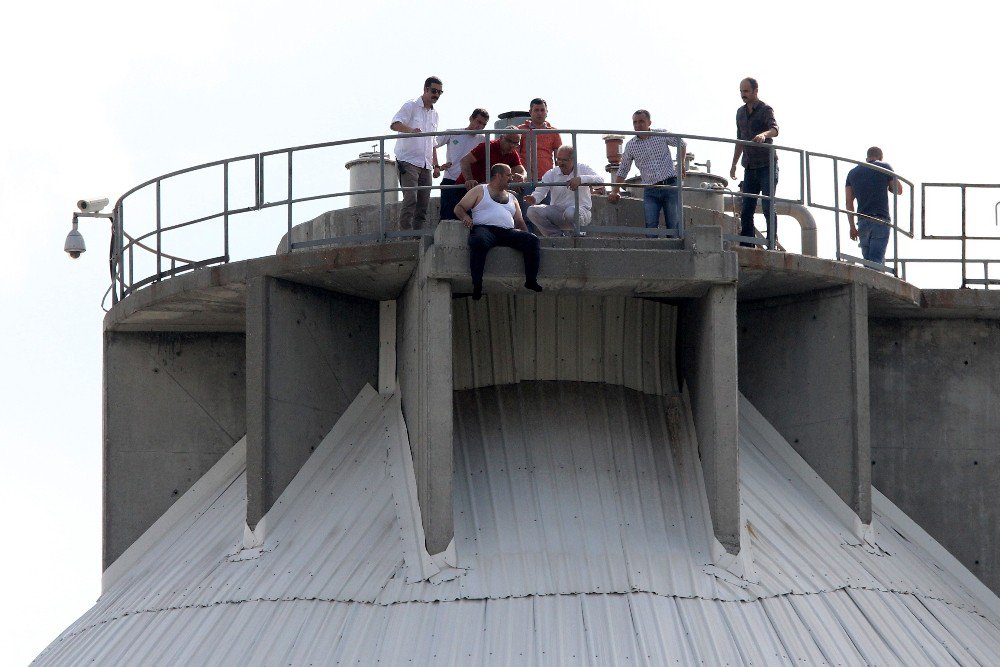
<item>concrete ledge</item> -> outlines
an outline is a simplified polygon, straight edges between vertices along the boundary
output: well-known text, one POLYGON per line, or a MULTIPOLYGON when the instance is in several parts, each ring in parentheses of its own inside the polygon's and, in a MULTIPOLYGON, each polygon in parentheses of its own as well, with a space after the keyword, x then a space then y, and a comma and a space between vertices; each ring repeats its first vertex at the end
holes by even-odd
POLYGON ((324 248, 307 252, 262 257, 194 271, 140 289, 117 304, 106 314, 104 321, 104 331, 186 331, 245 332, 246 284, 255 277, 269 276, 372 300, 396 299, 416 267, 420 241, 396 241, 353 246, 324 248))

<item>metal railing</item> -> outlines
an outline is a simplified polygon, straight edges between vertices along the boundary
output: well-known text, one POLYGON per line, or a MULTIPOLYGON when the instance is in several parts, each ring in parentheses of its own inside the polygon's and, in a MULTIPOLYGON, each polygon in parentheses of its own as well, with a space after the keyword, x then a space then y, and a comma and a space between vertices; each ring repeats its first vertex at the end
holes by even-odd
MULTIPOLYGON (((113 231, 110 258, 112 281, 110 291, 114 304, 135 290, 182 273, 231 261, 233 217, 285 206, 283 231, 285 251, 331 244, 378 242, 400 238, 413 238, 431 233, 431 229, 406 230, 389 228, 387 194, 439 190, 443 186, 390 187, 387 181, 386 142, 396 140, 401 135, 389 134, 304 145, 220 160, 164 174, 134 187, 118 199, 113 210, 113 231), (335 189, 313 194, 298 194, 296 160, 310 152, 333 148, 370 145, 378 150, 380 179, 379 188, 351 190, 335 189), (378 195, 378 220, 376 228, 318 239, 293 240, 294 206, 355 195, 378 195), (190 175, 204 173, 220 169, 221 207, 175 223, 164 220, 164 185, 190 175), (195 258, 184 258, 179 251, 166 252, 164 238, 208 221, 221 221, 221 237, 200 239, 199 246, 208 240, 216 250, 195 258), (252 194, 249 201, 234 206, 231 196, 233 191, 232 172, 241 168, 252 173, 252 194), (134 222, 130 216, 132 201, 151 188, 154 198, 152 220, 148 214, 134 222), (286 193, 268 202, 265 193, 272 180, 270 167, 283 160, 280 179, 286 193), (137 256, 153 258, 153 269, 136 276, 137 256), (132 232, 144 223, 145 231, 132 232)), ((664 136, 682 141, 751 146, 769 150, 772 179, 779 151, 795 157, 799 173, 797 198, 776 196, 752 195, 726 189, 723 193, 742 198, 769 199, 772 203, 762 239, 725 234, 726 240, 777 248, 776 202, 799 205, 833 213, 834 258, 893 273, 905 279, 908 263, 960 263, 962 267, 962 286, 1000 284, 1000 278, 989 278, 989 267, 1000 259, 969 258, 968 243, 980 239, 999 240, 1000 236, 974 236, 967 233, 966 191, 971 188, 1000 188, 1000 185, 928 183, 921 186, 921 237, 928 239, 960 242, 960 258, 902 258, 898 237, 914 238, 914 183, 897 174, 892 175, 909 187, 907 226, 899 227, 899 195, 893 195, 893 256, 886 267, 842 252, 840 215, 852 213, 840 205, 840 163, 855 165, 866 163, 841 157, 771 144, 758 144, 726 138, 651 131, 643 134, 664 136), (962 203, 960 233, 947 235, 927 234, 925 201, 928 188, 960 188, 962 203), (813 182, 814 160, 832 161, 832 204, 815 200, 813 182), (982 265, 985 278, 969 278, 967 264, 982 265)), ((578 204, 572 233, 629 235, 683 238, 683 215, 677 230, 624 226, 581 225, 578 204)), ((578 175, 579 154, 578 139, 593 135, 638 135, 634 130, 557 130, 537 129, 529 132, 569 134, 577 158, 572 176, 578 175)), ((486 141, 484 164, 491 164, 490 138, 512 133, 527 134, 527 130, 451 130, 444 132, 409 134, 409 138, 462 134, 484 134, 486 141)), ((684 192, 705 191, 679 183, 674 185, 645 185, 641 187, 675 189, 683 212, 684 192)), ((523 184, 536 187, 541 184, 540 178, 530 178, 523 184)), ((443 187, 464 188, 461 184, 443 187)), ((853 212, 860 218, 869 217, 853 212)))

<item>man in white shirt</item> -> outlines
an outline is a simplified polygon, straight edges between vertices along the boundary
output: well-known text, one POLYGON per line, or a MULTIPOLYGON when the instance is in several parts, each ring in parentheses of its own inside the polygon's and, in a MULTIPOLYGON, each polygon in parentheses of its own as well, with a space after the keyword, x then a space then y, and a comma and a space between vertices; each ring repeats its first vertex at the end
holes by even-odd
MULTIPOLYGON (((437 137, 436 146, 447 145, 446 162, 440 166, 443 171, 443 177, 440 186, 454 185, 461 174, 461 159, 467 155, 473 148, 484 141, 484 136, 480 134, 456 134, 437 137)), ((442 186, 440 198, 440 219, 455 219, 454 207, 462 198, 467 191, 461 187, 447 189, 442 186)), ((489 119, 489 114, 485 109, 475 108, 469 118, 469 124, 466 130, 476 131, 484 129, 489 119)))
POLYGON ((525 202, 529 205, 527 216, 543 236, 562 236, 573 232, 573 227, 577 206, 577 191, 579 195, 579 217, 581 227, 590 223, 592 203, 590 188, 579 186, 603 182, 601 177, 587 164, 576 164, 574 148, 569 145, 562 145, 557 150, 555 156, 556 165, 542 176, 541 183, 532 194, 525 196, 525 202), (550 196, 550 204, 536 204, 535 201, 543 201, 546 196, 550 196))
MULTIPOLYGON (((434 138, 429 136, 410 138, 405 136, 397 139, 394 150, 399 174, 400 186, 404 188, 430 187, 432 183, 431 170, 433 169, 435 178, 439 175, 434 138)), ((393 118, 390 129, 402 134, 436 132, 438 128, 438 114, 433 105, 443 92, 443 86, 440 79, 432 76, 426 79, 423 94, 419 97, 405 102, 393 118)), ((400 229, 421 229, 425 220, 430 197, 430 190, 403 191, 403 205, 400 214, 400 229)))

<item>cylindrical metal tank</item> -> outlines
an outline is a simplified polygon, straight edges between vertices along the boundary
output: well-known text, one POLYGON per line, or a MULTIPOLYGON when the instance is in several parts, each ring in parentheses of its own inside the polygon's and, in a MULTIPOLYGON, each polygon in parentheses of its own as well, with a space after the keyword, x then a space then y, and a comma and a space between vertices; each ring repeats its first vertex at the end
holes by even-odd
POLYGON ((686 155, 686 176, 684 182, 685 187, 698 188, 698 191, 684 191, 684 204, 688 206, 720 212, 724 211, 725 202, 724 195, 728 180, 721 176, 710 173, 711 162, 696 163, 694 154, 689 151, 686 155), (706 166, 706 171, 700 171, 697 166, 706 166))
MULTIPOLYGON (((350 171, 350 190, 379 190, 381 182, 381 168, 384 163, 385 175, 385 189, 399 188, 398 173, 395 162, 387 155, 381 155, 377 152, 366 152, 360 154, 358 158, 350 161, 344 166, 350 171)), ((349 205, 353 207, 364 205, 379 205, 381 201, 380 192, 364 194, 353 194, 349 196, 349 205)), ((385 203, 394 203, 399 201, 399 192, 390 191, 385 193, 385 203)))

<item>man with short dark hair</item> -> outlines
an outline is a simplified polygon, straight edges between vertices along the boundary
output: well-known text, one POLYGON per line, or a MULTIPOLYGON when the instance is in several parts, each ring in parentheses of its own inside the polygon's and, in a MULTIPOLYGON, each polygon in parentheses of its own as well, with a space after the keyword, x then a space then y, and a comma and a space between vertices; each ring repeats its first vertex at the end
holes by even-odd
MULTIPOLYGON (((457 180, 457 184, 464 184, 467 191, 487 181, 486 152, 486 145, 490 149, 489 164, 490 169, 498 163, 508 164, 512 171, 512 180, 516 182, 523 182, 525 178, 525 170, 517 150, 521 144, 520 134, 508 133, 502 135, 497 139, 491 140, 489 144, 483 143, 477 145, 460 161, 461 175, 457 180)), ((510 125, 507 129, 516 129, 510 125)))
MULTIPOLYGON (((414 138, 402 137, 396 140, 395 153, 400 184, 402 188, 429 187, 432 183, 432 168, 436 178, 439 174, 434 138, 429 136, 414 138)), ((438 114, 433 105, 444 91, 440 78, 432 76, 425 79, 424 92, 420 97, 405 102, 393 118, 390 129, 403 135, 438 131, 438 114)), ((403 191, 403 204, 399 219, 401 230, 421 229, 425 221, 431 190, 403 191)))
MULTIPOLYGON (((850 239, 859 241, 863 258, 870 261, 884 264, 886 250, 890 234, 891 220, 888 197, 889 190, 896 195, 902 194, 902 185, 899 180, 890 174, 864 165, 858 165, 849 172, 846 179, 845 198, 850 226, 850 239), (860 219, 855 226, 855 198, 860 219)), ((887 163, 882 161, 883 155, 881 148, 873 146, 867 150, 867 163, 875 167, 892 172, 892 167, 887 163)))
MULTIPOLYGON (((437 146, 447 145, 446 161, 441 167, 443 174, 440 186, 455 185, 461 174, 461 166, 460 161, 476 146, 484 142, 484 136, 480 134, 454 134, 437 137, 437 146)), ((442 187, 440 198, 440 219, 454 219, 454 207, 466 192, 459 187, 451 188, 442 187)), ((477 131, 484 129, 490 117, 488 112, 483 108, 475 108, 469 118, 469 123, 465 130, 477 131)))
POLYGON ((482 295, 482 286, 486 257, 490 250, 497 245, 514 248, 523 254, 525 277, 524 288, 541 293, 542 287, 536 282, 540 261, 539 239, 527 230, 514 194, 506 189, 512 178, 512 172, 508 165, 501 163, 490 168, 490 182, 470 189, 455 208, 456 217, 469 229, 470 268, 473 285, 473 300, 479 300, 482 295))
MULTIPOLYGON (((667 132, 661 129, 651 129, 651 117, 649 111, 640 108, 632 116, 633 127, 638 134, 625 144, 620 165, 615 177, 615 183, 608 197, 608 203, 616 203, 620 198, 620 188, 618 184, 624 182, 633 163, 638 167, 642 185, 663 186, 682 186, 685 171, 686 143, 680 138, 648 134, 652 131, 667 132), (671 145, 677 148, 680 179, 670 149, 671 145)), ((666 228, 672 230, 678 230, 682 214, 679 190, 675 187, 645 187, 643 198, 645 228, 655 228, 659 226, 660 211, 663 210, 666 228)))
POLYGON ((563 144, 559 133, 550 133, 538 134, 533 130, 544 129, 555 129, 547 120, 547 102, 541 98, 536 98, 530 101, 529 119, 516 127, 529 131, 523 135, 521 145, 518 151, 522 161, 525 166, 529 180, 537 180, 546 173, 553 168, 555 151, 563 144))
MULTIPOLYGON (((736 168, 741 156, 744 169, 744 178, 741 184, 741 192, 747 194, 761 194, 766 197, 760 200, 765 218, 770 221, 773 194, 772 185, 776 188, 778 177, 777 155, 774 156, 774 172, 770 172, 771 158, 769 149, 736 144, 730 174, 732 179, 736 179, 736 168)), ((740 95, 745 104, 738 109, 736 115, 737 139, 757 143, 772 143, 779 131, 772 108, 758 98, 758 84, 755 78, 747 77, 740 82, 740 95)), ((740 236, 755 238, 754 216, 758 203, 758 197, 742 197, 740 236)), ((753 247, 753 243, 741 242, 743 246, 753 247)))

